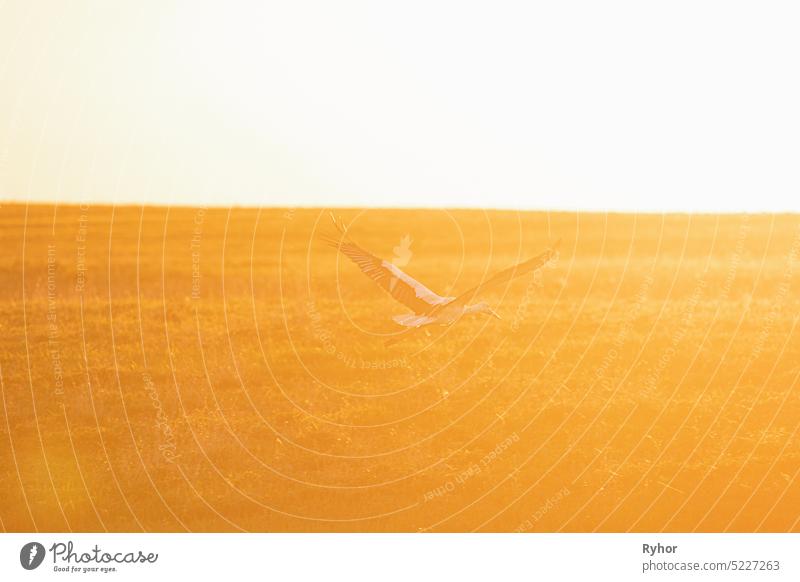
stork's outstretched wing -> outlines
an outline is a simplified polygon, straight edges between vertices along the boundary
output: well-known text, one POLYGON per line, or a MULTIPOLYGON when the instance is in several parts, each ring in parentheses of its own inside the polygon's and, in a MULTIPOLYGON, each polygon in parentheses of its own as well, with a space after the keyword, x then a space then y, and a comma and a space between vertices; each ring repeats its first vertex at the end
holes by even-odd
POLYGON ((427 314, 439 306, 448 303, 453 297, 443 297, 434 292, 393 264, 371 254, 356 244, 349 238, 346 226, 332 215, 333 223, 341 236, 335 237, 323 235, 322 240, 337 249, 355 263, 362 271, 395 299, 419 315, 427 314))
POLYGON ((480 284, 461 294, 452 301, 450 305, 462 305, 473 300, 476 295, 487 288, 501 284, 520 276, 531 273, 539 269, 555 258, 557 255, 560 238, 551 248, 528 260, 501 271, 480 284))

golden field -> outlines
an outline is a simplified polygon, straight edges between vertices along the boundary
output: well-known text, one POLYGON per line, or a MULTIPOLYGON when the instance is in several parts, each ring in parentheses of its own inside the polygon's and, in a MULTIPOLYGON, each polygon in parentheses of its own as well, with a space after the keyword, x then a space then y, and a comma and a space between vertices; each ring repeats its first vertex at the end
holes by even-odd
POLYGON ((0 209, 0 364, 2 396, 0 437, 0 528, 11 531, 800 531, 800 392, 797 384, 800 373, 800 216, 644 215, 483 211, 341 210, 354 241, 445 295, 461 293, 495 272, 539 253, 560 237, 560 255, 553 264, 482 295, 504 319, 476 316, 384 346, 399 329, 390 316, 407 312, 318 236, 332 233, 328 212, 321 209, 219 209, 3 205, 0 209))

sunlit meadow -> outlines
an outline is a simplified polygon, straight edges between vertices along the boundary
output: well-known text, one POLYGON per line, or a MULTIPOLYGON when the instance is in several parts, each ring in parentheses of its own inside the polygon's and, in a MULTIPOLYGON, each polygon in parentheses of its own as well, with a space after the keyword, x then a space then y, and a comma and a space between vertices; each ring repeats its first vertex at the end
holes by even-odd
POLYGON ((0 427, 0 526, 11 531, 797 531, 800 508, 798 428, 800 421, 798 313, 800 217, 779 215, 657 215, 434 210, 341 210, 354 241, 442 294, 458 295, 497 271, 533 256, 561 238, 559 258, 539 271, 482 294, 503 319, 475 315, 386 345, 401 329, 390 317, 408 312, 318 237, 333 232, 328 210, 8 205, 0 206, 0 362, 3 388, 0 427))

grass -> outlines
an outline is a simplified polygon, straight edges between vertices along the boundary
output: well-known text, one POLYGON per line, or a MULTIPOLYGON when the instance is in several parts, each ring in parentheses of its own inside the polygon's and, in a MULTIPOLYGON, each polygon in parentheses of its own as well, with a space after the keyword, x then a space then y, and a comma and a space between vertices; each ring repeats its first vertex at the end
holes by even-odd
POLYGON ((381 257, 401 261, 406 271, 439 293, 461 293, 492 273, 536 254, 561 237, 560 259, 538 274, 485 293, 503 321, 477 316, 385 348, 383 341, 399 330, 389 317, 406 311, 317 238, 332 229, 326 212, 318 209, 173 209, 5 205, 0 210, 0 365, 2 369, 2 414, 0 420, 0 524, 7 531, 793 531, 799 530, 798 446, 800 349, 797 333, 800 220, 797 216, 629 215, 480 211, 344 210, 354 240, 381 257))

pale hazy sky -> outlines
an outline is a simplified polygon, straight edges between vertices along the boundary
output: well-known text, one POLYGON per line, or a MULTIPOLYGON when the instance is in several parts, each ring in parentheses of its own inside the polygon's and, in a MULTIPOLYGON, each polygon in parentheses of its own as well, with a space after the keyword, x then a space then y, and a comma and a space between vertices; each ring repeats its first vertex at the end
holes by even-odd
POLYGON ((462 206, 620 210, 800 210, 800 5, 796 2, 679 1, 539 2, 346 1, 226 2, 0 0, 0 199, 257 205, 462 206))

